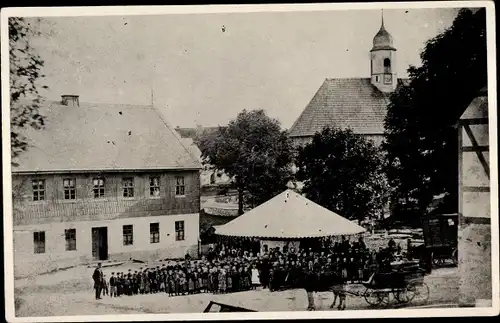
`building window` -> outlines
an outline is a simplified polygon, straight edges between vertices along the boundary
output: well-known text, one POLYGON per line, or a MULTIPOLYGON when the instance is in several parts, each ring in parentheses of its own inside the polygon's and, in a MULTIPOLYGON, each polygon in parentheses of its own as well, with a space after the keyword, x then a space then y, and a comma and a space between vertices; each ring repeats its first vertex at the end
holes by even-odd
POLYGON ((176 195, 180 196, 185 195, 185 186, 184 177, 182 176, 176 176, 176 195))
POLYGON ((122 179, 123 193, 123 197, 130 198, 130 197, 134 197, 134 182, 133 178, 124 178, 122 179))
POLYGON ((159 224, 160 223, 150 223, 150 243, 159 243, 160 239, 159 224))
POLYGON ((175 224, 175 233, 176 241, 182 241, 185 239, 184 222, 185 221, 176 221, 175 224))
POLYGON ((379 82, 379 76, 375 76, 375 81, 378 82, 379 82))
POLYGON ((391 73, 391 62, 389 58, 385 58, 383 62, 384 68, 384 73, 391 73))
POLYGON ((150 197, 159 197, 160 195, 160 177, 158 176, 153 176, 151 177, 150 178, 150 197))
POLYGON ((104 179, 100 178, 94 178, 93 181, 93 190, 94 198, 102 198, 104 197, 105 187, 104 179))
POLYGON ((75 184, 76 180, 74 179, 65 179, 63 180, 64 192, 64 199, 68 200, 72 200, 76 199, 76 186, 75 184))
POLYGON ((133 225, 123 225, 123 245, 133 245, 133 225))
POLYGON ((45 200, 45 180, 42 179, 32 180, 33 196, 33 201, 40 201, 45 200))
POLYGON ((65 232, 66 250, 67 251, 71 251, 76 250, 76 229, 66 229, 65 232))
POLYGON ((34 232, 34 253, 37 254, 45 253, 45 232, 43 231, 39 231, 41 232, 34 232))

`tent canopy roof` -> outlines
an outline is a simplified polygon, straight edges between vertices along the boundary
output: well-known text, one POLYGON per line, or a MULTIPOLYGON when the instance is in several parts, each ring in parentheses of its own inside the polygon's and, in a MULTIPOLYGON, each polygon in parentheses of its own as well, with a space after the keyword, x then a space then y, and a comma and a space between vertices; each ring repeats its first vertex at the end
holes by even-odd
POLYGON ((364 228, 321 206, 311 201, 297 193, 291 190, 287 190, 282 193, 226 224, 216 228, 216 234, 227 236, 252 237, 282 239, 295 239, 358 234, 366 231, 364 228))

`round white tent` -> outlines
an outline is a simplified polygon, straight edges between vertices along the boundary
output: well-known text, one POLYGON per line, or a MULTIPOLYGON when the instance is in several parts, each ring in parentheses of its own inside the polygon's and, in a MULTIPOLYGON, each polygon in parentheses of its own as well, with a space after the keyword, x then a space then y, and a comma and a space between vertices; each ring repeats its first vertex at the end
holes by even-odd
POLYGON ((299 194, 291 190, 287 190, 282 193, 224 225, 218 226, 215 233, 222 236, 243 237, 252 237, 267 240, 283 240, 287 239, 294 240, 306 238, 315 238, 359 234, 366 231, 364 228, 349 220, 311 201, 299 194))

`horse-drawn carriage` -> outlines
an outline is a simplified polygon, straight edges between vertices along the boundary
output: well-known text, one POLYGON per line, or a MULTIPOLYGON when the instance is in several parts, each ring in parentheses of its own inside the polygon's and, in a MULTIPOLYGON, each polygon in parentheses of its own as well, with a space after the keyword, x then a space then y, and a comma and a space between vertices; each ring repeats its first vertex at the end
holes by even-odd
POLYGON ((457 265, 458 261, 458 253, 457 249, 458 239, 458 214, 442 214, 438 215, 432 215, 426 216, 423 220, 423 227, 425 250, 428 255, 428 258, 434 267, 442 267, 449 260, 453 265, 457 265))
MULTIPOLYGON (((424 281, 425 271, 419 265, 419 261, 402 261, 391 263, 390 269, 381 271, 376 269, 368 280, 358 284, 346 284, 345 280, 334 272, 324 273, 319 279, 315 289, 306 289, 307 293, 331 291, 334 295, 334 300, 330 308, 335 307, 337 298, 341 301, 338 306, 339 310, 346 309, 346 295, 350 295, 364 298, 367 303, 372 306, 388 307, 390 305, 395 303, 391 301, 391 296, 398 305, 411 304, 421 304, 426 302, 429 297, 429 289, 424 281)), ((314 305, 310 304, 308 310, 314 310, 314 305)))
MULTIPOLYGON (((398 263, 391 264, 395 267, 392 271, 385 273, 374 273, 368 281, 362 283, 366 288, 362 295, 368 304, 375 306, 389 306, 390 302, 390 295, 392 294, 395 301, 400 304, 418 303, 427 301, 429 294, 429 289, 424 281, 425 271, 418 266, 418 262, 404 262, 397 264, 398 263)), ((358 294, 357 296, 362 296, 358 294)))

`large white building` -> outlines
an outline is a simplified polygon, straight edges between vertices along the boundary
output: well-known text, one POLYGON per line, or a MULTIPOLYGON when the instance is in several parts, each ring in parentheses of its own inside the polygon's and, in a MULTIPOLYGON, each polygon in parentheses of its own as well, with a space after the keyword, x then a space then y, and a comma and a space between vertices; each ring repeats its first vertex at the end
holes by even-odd
POLYGON ((26 129, 25 135, 30 139, 30 148, 17 159, 18 166, 13 168, 14 273, 18 277, 97 260, 122 260, 131 258, 144 260, 185 257, 186 252, 194 256, 198 253, 200 197, 200 163, 183 144, 180 138, 157 111, 152 106, 141 106, 80 103, 77 96, 63 96, 62 102, 44 102, 41 113, 46 116, 44 130, 26 129))

